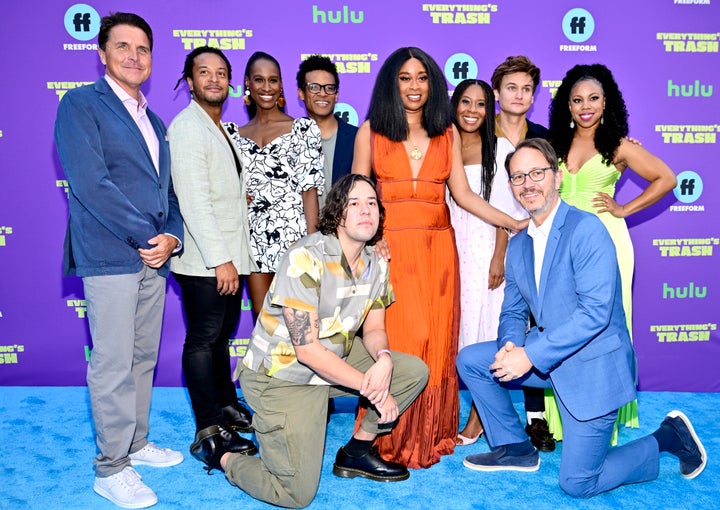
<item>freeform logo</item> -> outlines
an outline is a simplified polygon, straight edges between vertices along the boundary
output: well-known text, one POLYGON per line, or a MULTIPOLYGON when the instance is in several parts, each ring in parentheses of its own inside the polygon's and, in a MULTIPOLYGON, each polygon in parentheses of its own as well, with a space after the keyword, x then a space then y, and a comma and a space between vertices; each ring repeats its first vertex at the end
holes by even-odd
POLYGON ((473 57, 465 53, 456 53, 449 57, 444 66, 444 71, 446 78, 451 84, 455 86, 465 79, 475 79, 478 74, 478 66, 473 57))
POLYGON ((691 299, 695 298, 702 299, 707 296, 707 286, 698 286, 693 282, 689 282, 688 286, 676 287, 670 286, 664 281, 662 292, 662 299, 691 299))
POLYGON ((672 190, 677 200, 685 204, 689 204, 698 200, 702 194, 703 190, 703 180, 697 172, 686 170, 677 175, 677 186, 672 190))
POLYGON ((594 18, 587 10, 580 8, 574 8, 567 12, 564 17, 562 23, 562 28, 565 35, 571 42, 579 43, 587 41, 594 34, 595 25, 594 18))
POLYGON ((6 246, 6 236, 14 234, 13 233, 13 228, 9 226, 0 226, 0 247, 2 247, 6 246))
POLYGON ((325 23, 337 24, 342 23, 346 24, 350 23, 357 24, 363 23, 364 19, 364 12, 351 10, 347 5, 338 10, 328 10, 326 11, 319 9, 317 5, 312 5, 312 19, 314 24, 325 23))
POLYGON ((713 93, 713 86, 709 85, 701 84, 699 80, 695 80, 693 84, 686 85, 682 84, 674 84, 672 80, 668 80, 668 91, 667 93, 668 97, 711 97, 713 93))
POLYGON ((4 345, 0 346, 0 365, 7 364, 18 364, 18 353, 23 353, 25 349, 24 345, 13 344, 15 345, 4 345))
POLYGON ((334 111, 334 115, 338 118, 354 126, 358 126, 359 119, 357 111, 350 105, 345 103, 340 102, 335 104, 334 111))
MULTIPOLYGON (((100 27, 100 17, 95 9, 89 5, 85 4, 75 4, 66 11, 64 17, 64 26, 69 35, 75 39, 81 41, 88 41, 93 39, 98 35, 100 27)), ((64 44, 64 50, 78 50, 97 49, 97 44, 64 44)))
POLYGON ((491 23, 491 13, 497 12, 498 8, 497 4, 486 3, 488 4, 422 4, 422 10, 429 13, 433 24, 459 24, 463 25, 474 24, 482 24, 486 25, 491 23))

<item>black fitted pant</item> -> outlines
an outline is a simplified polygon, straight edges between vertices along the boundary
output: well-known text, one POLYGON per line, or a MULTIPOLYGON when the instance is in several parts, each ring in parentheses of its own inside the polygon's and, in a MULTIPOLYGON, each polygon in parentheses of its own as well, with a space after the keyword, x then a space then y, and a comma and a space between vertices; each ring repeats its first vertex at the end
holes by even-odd
POLYGON ((182 275, 174 273, 174 277, 180 286, 183 308, 186 316, 187 330, 182 357, 182 367, 198 431, 211 425, 218 425, 224 422, 221 409, 237 402, 236 388, 231 378, 229 347, 229 339, 236 330, 241 310, 241 293, 222 296, 217 292, 217 278, 182 275))

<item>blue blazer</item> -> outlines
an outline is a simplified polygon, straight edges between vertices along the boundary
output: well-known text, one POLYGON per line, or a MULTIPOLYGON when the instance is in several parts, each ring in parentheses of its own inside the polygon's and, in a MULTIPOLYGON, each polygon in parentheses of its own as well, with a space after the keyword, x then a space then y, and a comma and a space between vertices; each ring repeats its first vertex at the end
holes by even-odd
MULTIPOLYGON (((55 127, 55 138, 60 160, 69 183, 69 216, 65 242, 65 273, 89 276, 136 273, 142 269, 143 265, 137 249, 150 247, 147 241, 160 233, 170 234, 183 241, 183 228, 177 200, 171 184, 169 147, 165 127, 159 117, 149 110, 146 110, 159 141, 159 175, 155 168, 148 148, 139 129, 125 107, 103 77, 93 84, 68 91, 60 102, 55 127)), ((169 260, 158 272, 163 275, 168 275, 169 260)))
MULTIPOLYGON (((341 119, 338 119, 338 128, 334 155, 332 173, 332 181, 333 183, 343 176, 351 173, 354 151, 354 143, 358 128, 349 124, 341 119)), ((326 185, 326 194, 329 190, 330 186, 326 185)))
POLYGON ((506 262, 506 284, 498 334, 498 348, 510 341, 524 346, 528 357, 539 372, 548 375, 557 396, 577 420, 589 420, 612 412, 636 397, 635 380, 635 358, 623 311, 620 280, 614 245, 605 227, 595 215, 574 208, 561 201, 550 231, 541 274, 539 292, 535 283, 533 241, 524 230, 510 240, 506 262), (526 332, 530 312, 538 325, 526 332))

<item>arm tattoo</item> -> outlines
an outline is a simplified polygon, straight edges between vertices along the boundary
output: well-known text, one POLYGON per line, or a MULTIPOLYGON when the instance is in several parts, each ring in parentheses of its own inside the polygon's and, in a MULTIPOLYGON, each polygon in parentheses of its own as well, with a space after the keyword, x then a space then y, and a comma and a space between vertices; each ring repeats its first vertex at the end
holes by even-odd
MULTIPOLYGON (((299 346, 308 345, 314 341, 314 330, 310 324, 310 315, 308 312, 297 310, 290 308, 285 308, 283 312, 284 317, 290 336, 293 346, 299 346)), ((315 321, 315 329, 317 329, 317 321, 315 321)))

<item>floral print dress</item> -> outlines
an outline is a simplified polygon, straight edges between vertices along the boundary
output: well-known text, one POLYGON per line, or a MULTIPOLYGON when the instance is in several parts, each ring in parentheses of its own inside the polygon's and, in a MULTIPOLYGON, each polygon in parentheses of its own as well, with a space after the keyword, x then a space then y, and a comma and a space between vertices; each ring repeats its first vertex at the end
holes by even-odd
POLYGON ((261 148, 254 140, 238 135, 236 124, 230 123, 225 125, 239 150, 246 191, 253 199, 248 207, 252 256, 262 273, 275 273, 281 255, 296 241, 307 234, 307 226, 303 206, 302 193, 316 187, 319 196, 324 193, 323 157, 320 131, 315 121, 308 118, 294 119, 290 132, 279 136, 261 148))

